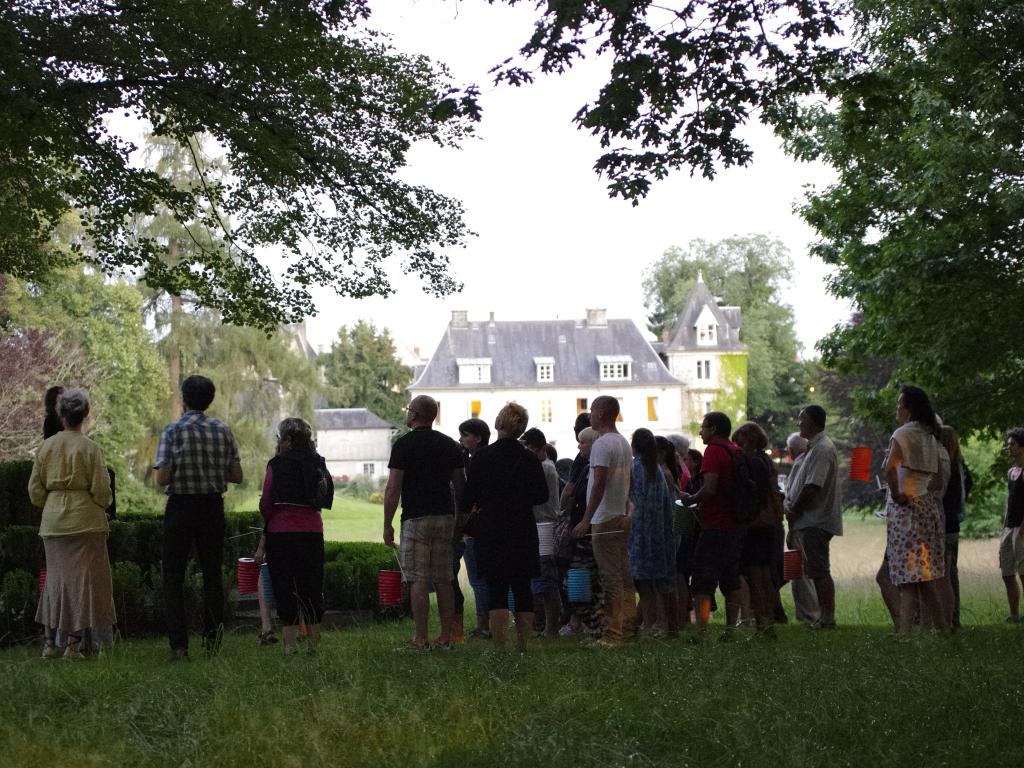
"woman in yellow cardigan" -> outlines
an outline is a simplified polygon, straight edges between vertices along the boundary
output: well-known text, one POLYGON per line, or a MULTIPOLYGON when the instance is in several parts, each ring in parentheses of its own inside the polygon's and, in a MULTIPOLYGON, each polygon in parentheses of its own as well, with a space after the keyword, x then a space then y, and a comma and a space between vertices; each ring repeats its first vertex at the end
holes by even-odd
POLYGON ((58 399, 58 412, 66 428, 44 441, 35 458, 28 489, 32 503, 43 508, 40 530, 45 549, 47 576, 35 619, 43 625, 45 634, 43 658, 59 655, 58 646, 64 646, 64 658, 82 658, 84 649, 110 645, 116 616, 113 602, 111 573, 106 544, 109 528, 105 510, 111 499, 108 475, 101 448, 82 433, 82 425, 89 412, 88 394, 82 389, 68 389, 58 399))

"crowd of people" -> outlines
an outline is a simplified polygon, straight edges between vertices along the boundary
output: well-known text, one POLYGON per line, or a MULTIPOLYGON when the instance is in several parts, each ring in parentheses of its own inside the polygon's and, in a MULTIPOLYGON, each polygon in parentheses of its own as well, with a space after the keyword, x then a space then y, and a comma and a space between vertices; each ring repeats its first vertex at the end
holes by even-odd
MULTIPOLYGON (((403 651, 451 650, 471 636, 505 647, 512 613, 517 647, 524 650, 532 636, 580 635, 608 649, 633 636, 705 638, 718 594, 724 599, 723 639, 733 639, 741 623, 751 623, 756 637, 772 638, 776 622, 788 620, 780 600, 785 546, 798 553, 802 572, 792 583, 796 619, 817 630, 835 629, 836 590, 830 571, 831 540, 842 533, 837 451, 825 431, 827 413, 811 404, 798 413, 799 430, 786 439, 791 465, 784 479, 766 452, 769 438, 755 421, 734 427, 724 412, 706 413, 700 427, 703 454, 682 435, 658 436, 639 428, 628 439, 618 431, 619 401, 602 395, 575 421, 578 455, 562 461, 521 405, 509 403, 497 414, 493 429, 476 417, 461 423, 459 443, 433 429, 438 404, 420 395, 407 406, 407 432, 393 443, 384 498, 383 541, 398 548, 402 579, 408 586, 415 633, 403 651), (463 560, 474 596, 476 624, 465 634, 464 597, 458 576, 463 560), (566 588, 572 574, 586 574, 590 594, 582 598, 566 588), (429 634, 430 592, 435 594, 440 628, 433 640, 429 634), (393 523, 401 507, 399 538, 393 523)), ((30 500, 40 508, 47 574, 35 618, 44 628, 43 657, 77 658, 112 643, 116 618, 106 541, 112 509, 112 478, 100 448, 82 431, 91 410, 86 391, 53 387, 47 394, 43 443, 35 458, 29 483, 30 500)), ((924 390, 906 385, 899 393, 894 431, 884 463, 887 547, 876 579, 898 634, 919 625, 940 632, 959 626, 958 534, 971 484, 954 429, 940 423, 924 390)), ((224 492, 243 477, 236 440, 227 424, 206 414, 216 394, 212 380, 193 374, 182 383, 183 416, 163 429, 153 469, 166 494, 161 578, 171 661, 188 659, 189 639, 183 588, 193 546, 203 578, 203 644, 208 653, 217 652, 223 633, 224 492)), ((310 647, 315 647, 323 614, 323 509, 331 508, 334 486, 323 458, 317 454, 310 425, 299 418, 285 418, 278 427, 276 452, 267 465, 259 507, 266 524, 255 557, 267 563, 286 654, 297 653, 301 625, 310 647)), ((1017 623, 1024 570, 1024 427, 1008 432, 1005 445, 1013 461, 999 559, 1012 621, 1017 623)), ((276 641, 264 608, 261 642, 276 641)))
MULTIPOLYGON (((732 639, 741 624, 751 623, 756 637, 774 638, 776 622, 788 620, 780 598, 786 547, 799 555, 800 575, 792 580, 795 619, 816 630, 836 628, 836 589, 831 572, 831 541, 843 533, 838 454, 826 431, 827 413, 812 403, 798 413, 798 431, 788 436, 789 471, 783 479, 766 451, 769 437, 755 421, 734 427, 726 413, 708 412, 700 425, 703 454, 681 435, 656 436, 646 429, 636 429, 628 439, 618 432, 619 404, 615 398, 599 396, 575 423, 579 452, 559 476, 554 463, 558 455, 537 428, 527 430, 528 413, 514 402, 503 407, 494 422, 497 440, 491 445, 489 425, 474 417, 460 425, 461 446, 432 429, 438 406, 430 397, 419 396, 407 408, 408 434, 395 443, 385 501, 384 542, 395 545, 394 516, 402 505, 401 569, 414 597, 415 631, 407 650, 450 649, 463 641, 463 599, 456 576, 464 558, 475 597, 476 622, 468 637, 489 638, 502 649, 513 612, 517 647, 525 648, 529 637, 579 634, 608 649, 633 636, 670 637, 684 629, 695 642, 705 638, 718 594, 724 599, 723 640, 732 639), (591 588, 589 601, 569 600, 569 574, 586 570, 591 588), (431 641, 428 633, 430 589, 436 590, 441 632, 431 641), (553 525, 553 546, 543 548, 538 531, 553 525)), ((899 391, 894 432, 883 464, 887 544, 877 580, 897 632, 904 635, 918 626, 941 632, 959 627, 958 535, 971 482, 955 430, 939 421, 923 389, 907 385, 899 391)), ((1015 464, 1008 477, 1010 492, 999 557, 1013 623, 1018 621, 1024 558, 1024 428, 1009 431, 1006 446, 1015 464)))

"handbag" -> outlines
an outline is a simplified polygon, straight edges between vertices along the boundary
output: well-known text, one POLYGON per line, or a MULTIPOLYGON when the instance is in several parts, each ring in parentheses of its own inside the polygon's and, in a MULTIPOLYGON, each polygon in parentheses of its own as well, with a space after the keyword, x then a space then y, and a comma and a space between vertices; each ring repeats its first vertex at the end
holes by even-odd
POLYGON ((558 520, 555 525, 553 532, 553 554, 556 559, 569 560, 572 556, 573 540, 572 527, 570 519, 568 515, 563 515, 558 520))

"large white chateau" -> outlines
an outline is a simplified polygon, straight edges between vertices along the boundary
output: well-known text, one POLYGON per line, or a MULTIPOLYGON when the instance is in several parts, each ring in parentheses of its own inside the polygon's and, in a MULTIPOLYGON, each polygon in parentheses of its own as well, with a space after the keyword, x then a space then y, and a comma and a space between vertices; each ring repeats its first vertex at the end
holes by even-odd
POLYGON ((746 347, 739 342, 740 308, 720 306, 700 278, 690 298, 661 342, 651 344, 631 319, 608 319, 604 309, 588 309, 586 319, 541 321, 498 321, 491 312, 488 320, 471 320, 467 311, 455 311, 436 350, 409 388, 411 396, 430 395, 440 406, 435 428, 457 439, 459 423, 473 416, 492 424, 497 413, 507 402, 517 402, 529 410, 531 426, 539 427, 563 456, 574 456, 576 445, 572 429, 577 414, 588 409, 593 399, 604 394, 619 398, 621 405, 621 431, 627 435, 640 426, 662 435, 681 433, 693 437, 704 413, 719 408, 738 420, 746 415, 746 347))

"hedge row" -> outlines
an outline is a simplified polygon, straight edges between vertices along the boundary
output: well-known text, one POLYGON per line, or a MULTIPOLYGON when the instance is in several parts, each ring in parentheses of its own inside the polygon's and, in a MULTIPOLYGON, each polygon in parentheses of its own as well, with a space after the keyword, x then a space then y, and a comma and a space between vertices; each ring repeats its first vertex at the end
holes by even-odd
POLYGON ((0 529, 10 525, 33 525, 38 527, 42 511, 32 505, 27 490, 32 468, 32 462, 28 460, 0 461, 0 529))
MULTIPOLYGON (((125 636, 163 632, 163 613, 161 585, 162 519, 147 516, 112 522, 108 544, 120 630, 125 636)), ((0 530, 0 640, 16 640, 39 634, 34 618, 38 597, 38 576, 46 561, 36 526, 19 525, 0 530)), ((395 552, 382 544, 363 542, 346 543, 328 542, 325 546, 324 600, 326 608, 340 610, 377 610, 377 573, 395 567, 395 552)), ((235 593, 237 557, 252 555, 263 523, 257 512, 228 514, 224 564, 224 582, 227 588, 227 615, 230 619, 235 593)), ((186 581, 186 603, 194 619, 198 619, 201 600, 201 577, 194 565, 186 581)))

